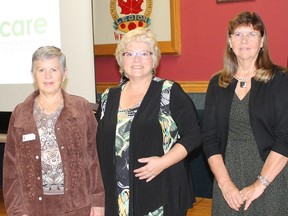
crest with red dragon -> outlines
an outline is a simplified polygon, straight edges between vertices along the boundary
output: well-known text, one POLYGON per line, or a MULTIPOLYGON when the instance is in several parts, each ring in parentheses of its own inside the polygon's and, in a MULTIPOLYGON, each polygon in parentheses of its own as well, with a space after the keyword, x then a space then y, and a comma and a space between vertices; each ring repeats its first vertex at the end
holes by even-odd
POLYGON ((113 25, 114 30, 117 30, 125 33, 138 27, 144 27, 144 28, 150 25, 151 23, 151 19, 149 18, 151 14, 152 10, 152 0, 111 0, 110 3, 110 13, 113 19, 114 20, 113 25))

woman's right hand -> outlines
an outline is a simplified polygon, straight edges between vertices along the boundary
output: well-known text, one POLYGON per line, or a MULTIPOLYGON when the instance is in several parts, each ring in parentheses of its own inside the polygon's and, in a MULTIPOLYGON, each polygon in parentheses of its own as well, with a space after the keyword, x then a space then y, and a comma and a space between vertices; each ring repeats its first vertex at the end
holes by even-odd
POLYGON ((239 211, 239 209, 244 203, 244 202, 243 198, 242 198, 239 190, 231 180, 228 180, 220 184, 219 185, 219 189, 220 187, 223 196, 228 205, 233 209, 237 211, 239 211))

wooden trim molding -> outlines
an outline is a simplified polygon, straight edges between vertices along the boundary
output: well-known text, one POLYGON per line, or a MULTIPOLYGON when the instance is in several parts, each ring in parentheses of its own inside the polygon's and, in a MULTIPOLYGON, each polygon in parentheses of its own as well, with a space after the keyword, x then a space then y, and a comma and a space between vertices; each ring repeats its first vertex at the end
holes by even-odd
POLYGON ((178 82, 186 93, 206 93, 208 86, 209 81, 194 81, 190 82, 186 81, 181 81, 183 82, 178 82))
POLYGON ((6 142, 7 134, 2 134, 1 132, 0 137, 0 143, 5 143, 6 142))
MULTIPOLYGON (((209 81, 190 81, 192 82, 186 81, 180 81, 178 82, 186 93, 206 93, 209 81)), ((116 86, 119 84, 115 82, 98 82, 100 83, 96 83, 96 85, 97 93, 100 94, 104 92, 107 88, 116 86)))

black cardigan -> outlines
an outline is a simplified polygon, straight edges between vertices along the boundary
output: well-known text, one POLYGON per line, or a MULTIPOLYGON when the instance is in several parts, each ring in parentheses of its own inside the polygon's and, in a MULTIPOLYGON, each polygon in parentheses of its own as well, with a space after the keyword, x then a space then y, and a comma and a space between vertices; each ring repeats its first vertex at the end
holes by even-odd
MULTIPOLYGON (((272 79, 266 83, 257 81, 252 78, 249 102, 249 112, 250 122, 252 129, 260 155, 264 162, 271 150, 288 157, 288 153, 288 74, 275 67, 273 71, 274 74, 272 79)), ((203 132, 203 148, 207 158, 216 154, 221 154, 225 157, 224 153, 227 144, 229 124, 229 117, 232 101, 236 86, 237 80, 233 79, 231 84, 225 88, 218 86, 219 73, 210 80, 206 97, 202 130, 203 132)))
MULTIPOLYGON (((190 172, 187 162, 184 160, 168 168, 150 182, 146 183, 146 181, 134 177, 133 170, 142 166, 137 160, 138 158, 152 156, 159 156, 163 155, 163 141, 161 127, 158 120, 159 114, 161 92, 163 81, 158 81, 152 80, 148 90, 135 116, 131 127, 129 152, 130 156, 129 168, 130 172, 130 190, 129 215, 141 216, 166 204, 167 204, 167 215, 171 215, 176 212, 190 208, 195 200, 194 198, 190 172)), ((104 117, 100 121, 101 109, 101 103, 96 115, 98 120, 97 145, 102 174, 106 195, 106 204, 105 213, 107 216, 118 215, 118 206, 116 197, 115 164, 115 135, 117 115, 121 91, 121 87, 110 88, 104 117)), ((171 115, 178 126, 178 131, 181 137, 176 141, 182 144, 189 153, 201 145, 201 132, 199 126, 198 118, 195 107, 192 101, 177 83, 174 83, 171 90, 170 103, 170 107, 171 115)))

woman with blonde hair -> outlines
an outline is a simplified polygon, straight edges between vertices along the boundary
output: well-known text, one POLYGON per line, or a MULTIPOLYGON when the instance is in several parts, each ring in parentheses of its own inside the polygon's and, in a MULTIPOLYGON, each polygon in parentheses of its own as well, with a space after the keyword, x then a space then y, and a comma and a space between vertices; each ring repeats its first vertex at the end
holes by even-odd
POLYGON ((115 215, 128 216, 158 215, 171 216, 186 216, 187 209, 192 207, 194 200, 193 191, 189 167, 185 158, 190 152, 201 145, 201 134, 196 110, 192 101, 176 82, 161 79, 155 76, 156 71, 160 58, 160 51, 155 36, 152 32, 142 28, 138 28, 127 32, 118 45, 116 51, 116 57, 122 77, 122 83, 117 87, 108 89, 101 95, 101 102, 96 114, 99 125, 97 135, 98 152, 106 195, 105 203, 107 216, 115 215))

